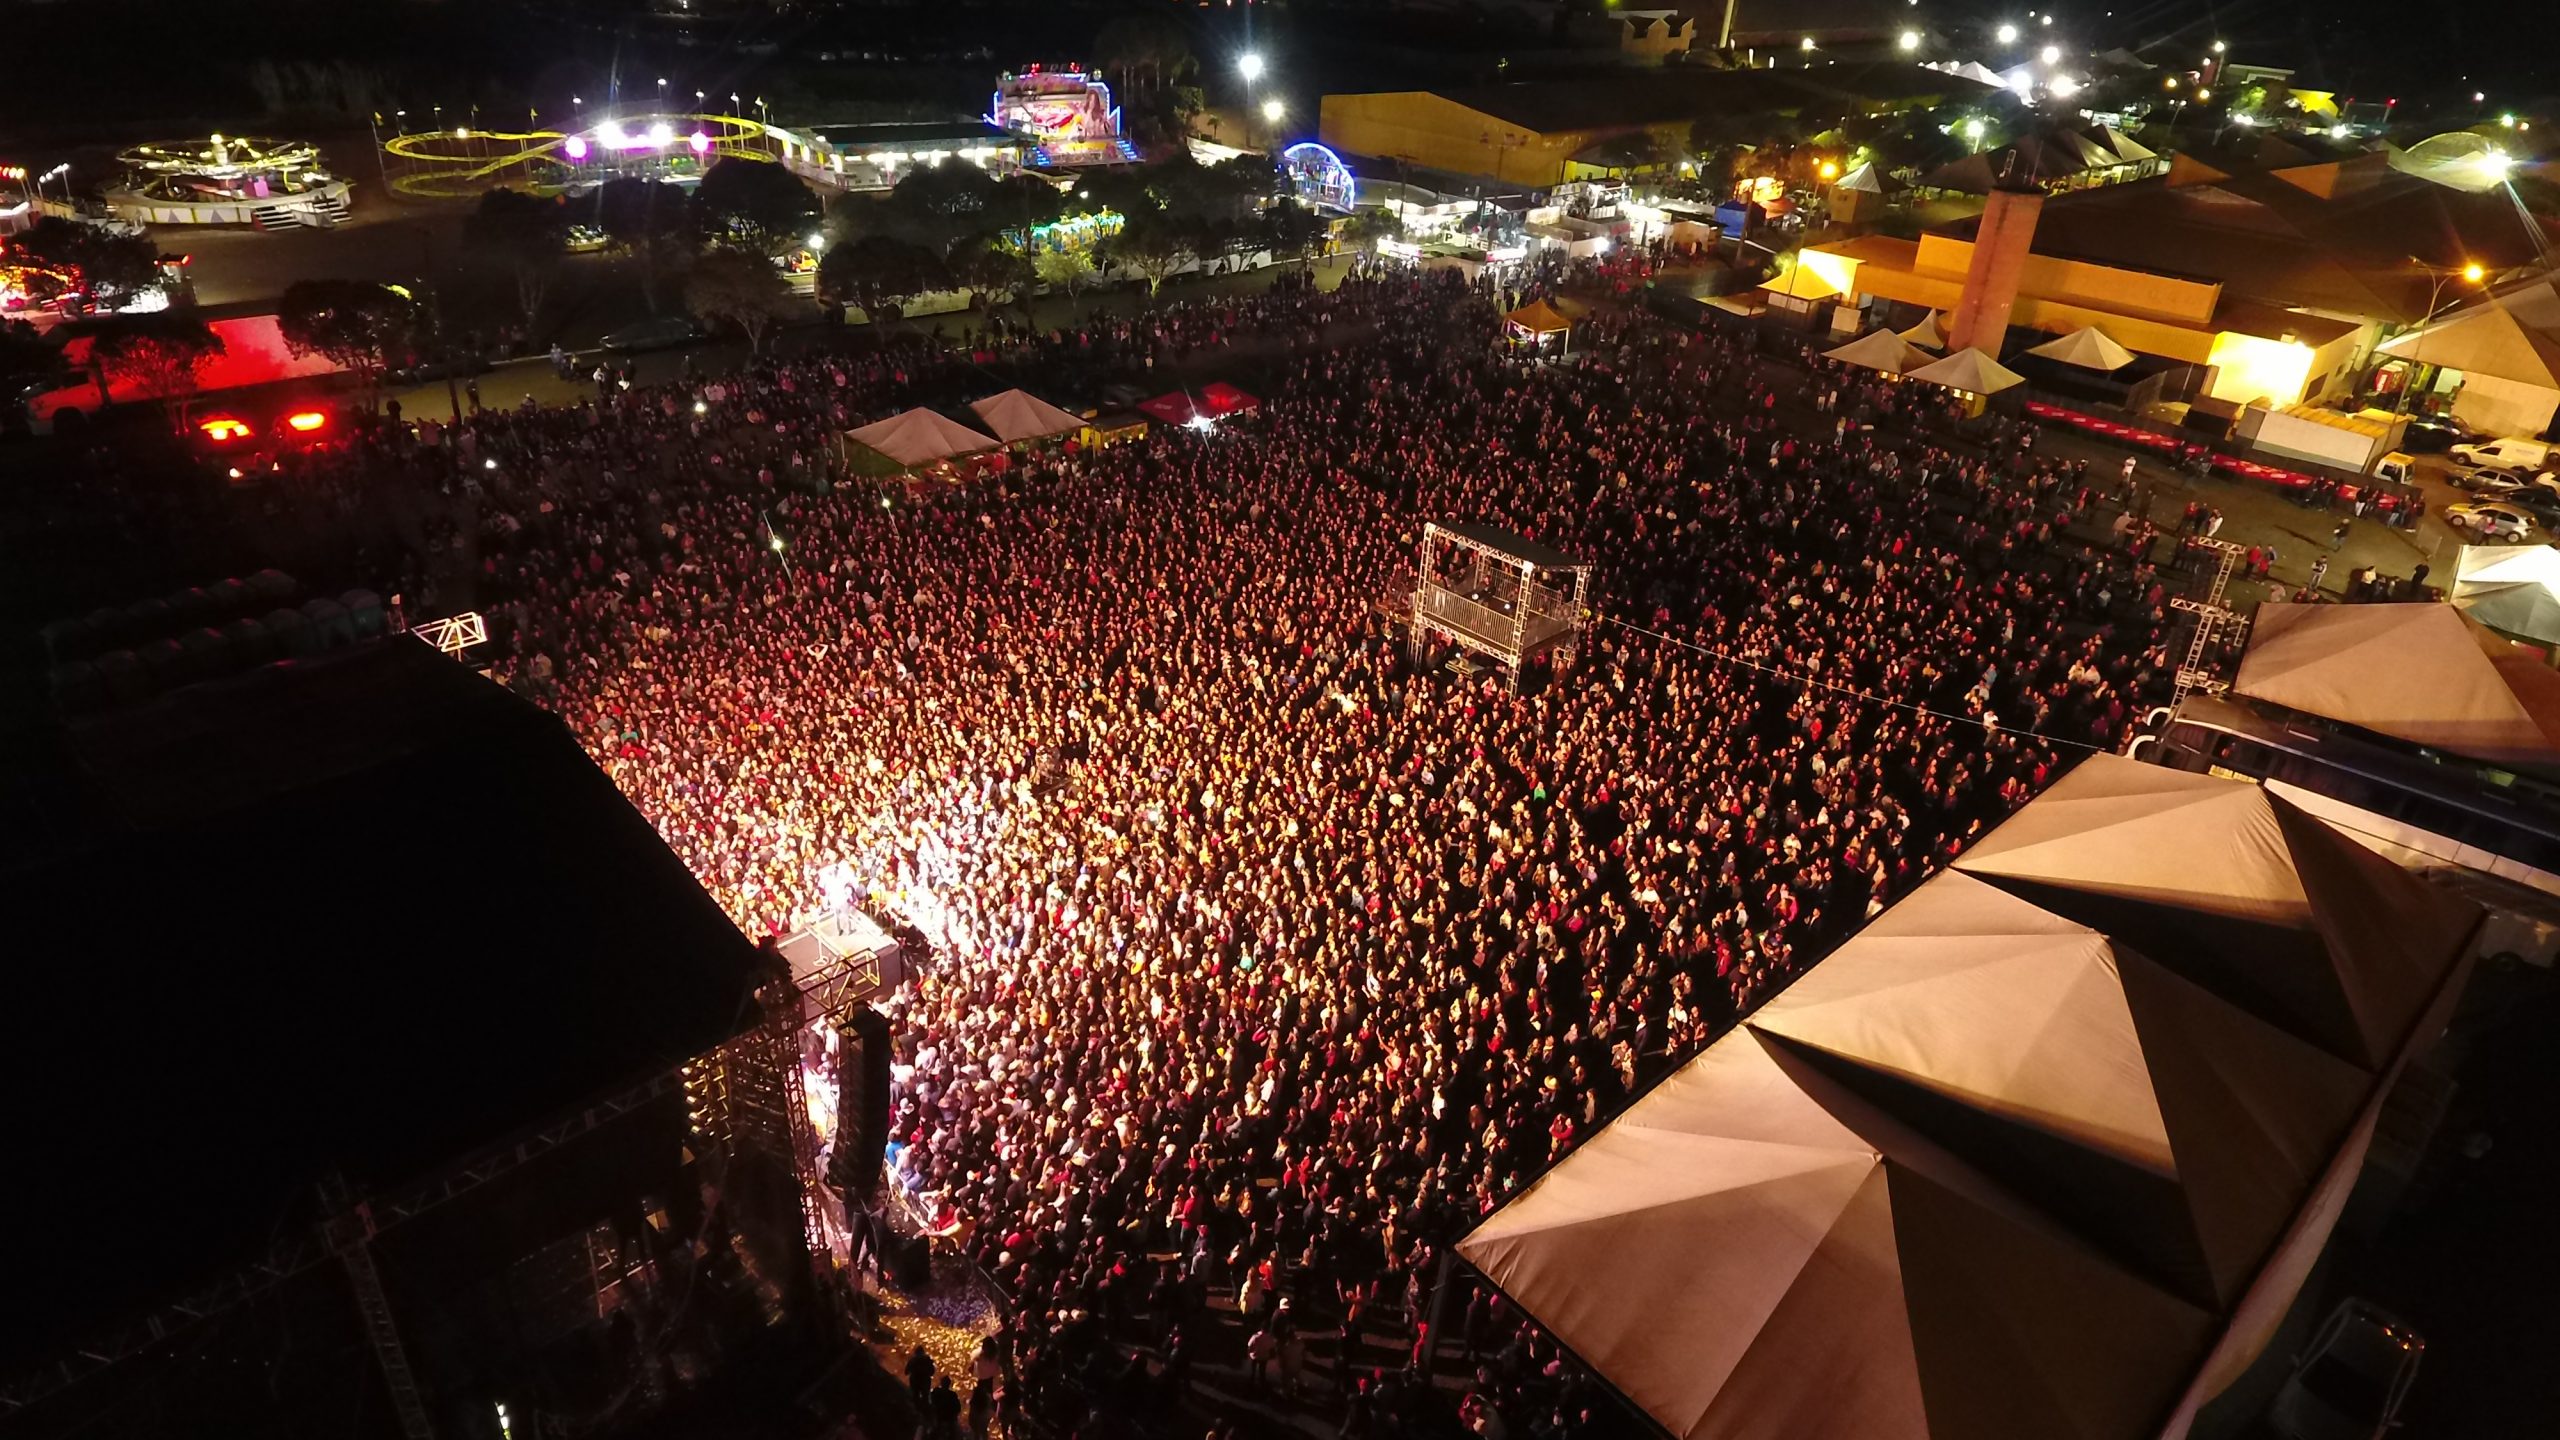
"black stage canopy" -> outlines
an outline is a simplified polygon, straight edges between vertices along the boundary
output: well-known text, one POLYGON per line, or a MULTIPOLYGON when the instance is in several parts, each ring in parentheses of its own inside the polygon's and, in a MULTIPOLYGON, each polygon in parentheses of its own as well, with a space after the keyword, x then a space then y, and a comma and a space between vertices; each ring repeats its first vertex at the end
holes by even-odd
POLYGON ((282 664, 78 723, 14 758, 0 833, 0 893, 7 896, 7 1002, 0 1005, 0 1073, 8 1077, 7 1306, 0 1306, 0 1375, 19 1373, 103 1326, 233 1271, 318 1214, 314 1182, 335 1166, 358 1190, 415 1179, 697 1055, 748 1025, 756 952, 556 719, 416 641, 397 636, 342 655, 282 664))

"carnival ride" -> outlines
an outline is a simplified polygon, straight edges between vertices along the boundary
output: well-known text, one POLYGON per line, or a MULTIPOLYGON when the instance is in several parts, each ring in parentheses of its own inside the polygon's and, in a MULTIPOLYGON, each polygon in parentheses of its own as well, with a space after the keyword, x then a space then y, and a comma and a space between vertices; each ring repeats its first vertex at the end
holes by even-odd
POLYGON ((495 131, 464 127, 397 135, 382 141, 386 177, 392 190, 411 197, 433 199, 469 198, 493 187, 509 186, 546 194, 579 190, 619 178, 644 178, 689 185, 720 158, 779 161, 768 127, 754 120, 722 114, 652 114, 605 118, 579 131, 495 131))
POLYGON ((191 140, 149 142, 126 149, 117 156, 127 175, 123 185, 102 191, 102 200, 117 219, 136 224, 200 224, 251 225, 266 229, 333 225, 348 215, 350 186, 324 169, 318 147, 308 142, 215 134, 202 142, 191 140))
POLYGON ((986 118, 990 124, 1029 137, 1035 145, 1023 162, 1035 168, 1086 166, 1133 162, 1139 158, 1135 146, 1122 135, 1121 113, 1107 83, 1077 67, 1052 68, 1033 66, 1001 76, 986 118))
POLYGON ((1337 153, 1318 143, 1304 142, 1288 146, 1282 153, 1282 167, 1299 201, 1311 210, 1348 215, 1356 208, 1357 178, 1337 153))

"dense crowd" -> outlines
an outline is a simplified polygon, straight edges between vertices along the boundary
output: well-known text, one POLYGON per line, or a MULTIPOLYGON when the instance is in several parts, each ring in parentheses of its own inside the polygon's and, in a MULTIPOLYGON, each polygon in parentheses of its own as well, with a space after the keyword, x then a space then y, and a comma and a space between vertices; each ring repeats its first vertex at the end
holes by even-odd
POLYGON ((1168 1412, 1203 1364, 1238 1365, 1246 1383, 1324 1392, 1345 1433, 1594 1434, 1606 1405, 1542 1334, 1479 1288, 1432 1295, 1447 1242, 1590 1133, 1624 1100, 1853 931, 2157 696, 2165 669, 2160 582, 2126 550, 2071 538, 2091 491, 2016 429, 1959 437, 1946 415, 1841 375, 1767 369, 1739 347, 1605 311, 1578 331, 1571 366, 1512 362, 1484 293, 1407 275, 1366 278, 1071 332, 904 345, 677 386, 614 391, 581 408, 494 412, 372 458, 473 498, 451 549, 512 648, 508 677, 558 709, 744 928, 772 936, 815 912, 821 871, 840 863, 936 942, 896 1007, 895 1177, 1011 1297, 1004 1407, 1069 1434, 1168 1412), (1095 454, 1051 452, 930 497, 839 475, 836 434, 906 403, 1019 379, 1079 387, 1205 348, 1263 357, 1268 403, 1256 414, 1095 454), (1535 665, 1519 692, 1412 658, 1389 597, 1427 517, 1489 521, 1598 564, 1599 622, 1570 666, 1535 665), (1476 1370, 1459 1413, 1411 1368, 1436 1299, 1446 1350, 1476 1370))

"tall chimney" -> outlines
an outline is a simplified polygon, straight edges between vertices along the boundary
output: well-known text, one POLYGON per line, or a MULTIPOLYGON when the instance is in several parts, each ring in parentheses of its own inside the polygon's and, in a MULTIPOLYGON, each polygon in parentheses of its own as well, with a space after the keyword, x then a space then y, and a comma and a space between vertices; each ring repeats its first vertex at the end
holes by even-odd
POLYGON ((1949 319, 1948 353, 1976 347, 1997 358, 2005 335, 2045 197, 2037 189, 2000 187, 1992 189, 1978 226, 1964 288, 1949 319))

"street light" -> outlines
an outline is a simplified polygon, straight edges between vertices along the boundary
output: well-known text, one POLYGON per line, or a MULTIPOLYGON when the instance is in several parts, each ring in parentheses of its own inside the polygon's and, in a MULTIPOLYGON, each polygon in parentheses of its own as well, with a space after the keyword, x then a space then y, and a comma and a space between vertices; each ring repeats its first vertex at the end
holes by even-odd
POLYGON ((2059 46, 2045 45, 2039 53, 2039 58, 2043 64, 2050 66, 2056 64, 2062 56, 2059 46))
POLYGON ((1918 50, 1923 37, 1916 31, 1904 31, 1899 35, 1898 44, 1900 49, 1907 52, 1918 50))
POLYGON ((1996 29, 1995 36, 1998 43, 2004 46, 2015 44, 2019 37, 2019 29, 2015 24, 2003 23, 1996 29))
POLYGON ((1285 115, 1285 105, 1279 98, 1265 100, 1261 108, 1262 117, 1267 123, 1275 124, 1285 115))
POLYGON ((2212 43, 2212 52, 2218 56, 2227 52, 2227 42, 2218 39, 2212 43))
POLYGON ((1256 52, 1248 52, 1239 58, 1238 66, 1241 76, 1248 85, 1255 83, 1262 77, 1266 70, 1265 60, 1256 52))

